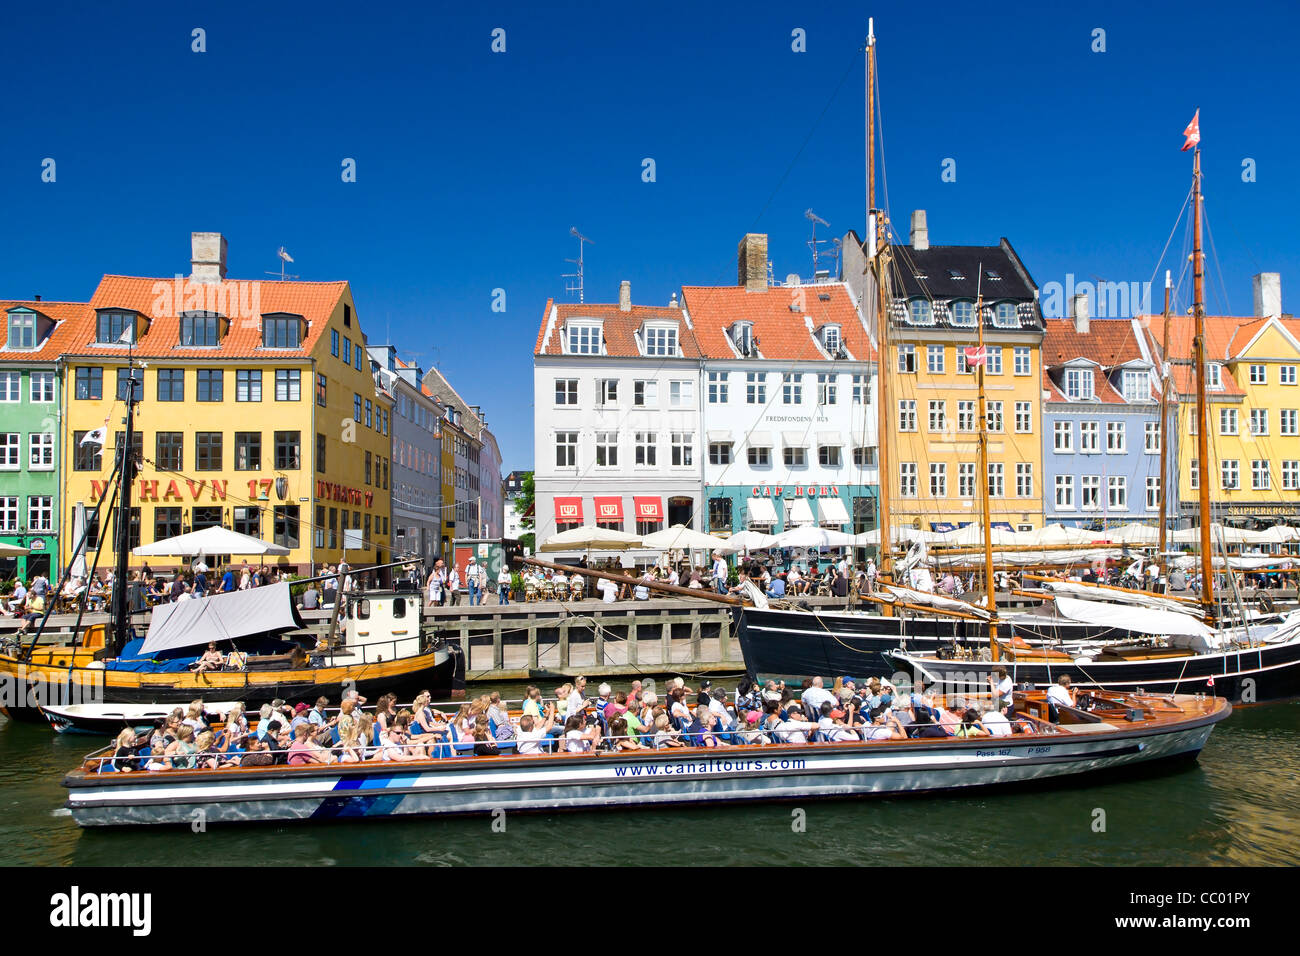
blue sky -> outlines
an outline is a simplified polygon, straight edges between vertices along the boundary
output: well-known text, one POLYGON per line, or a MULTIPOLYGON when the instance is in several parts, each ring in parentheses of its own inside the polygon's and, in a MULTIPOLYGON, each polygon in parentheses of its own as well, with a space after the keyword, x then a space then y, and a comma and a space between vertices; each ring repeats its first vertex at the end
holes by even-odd
POLYGON ((664 304, 680 285, 735 282, 735 245, 746 230, 768 232, 776 275, 811 272, 804 210, 811 207, 839 233, 862 225, 864 203, 862 41, 868 15, 876 15, 890 212, 903 231, 912 208, 928 210, 931 243, 981 243, 1009 237, 1039 284, 1076 280, 1149 281, 1190 184, 1190 154, 1179 153, 1183 126, 1201 108, 1208 219, 1217 253, 1208 270, 1210 310, 1249 314, 1253 273, 1281 271, 1285 311, 1300 285, 1293 39, 1300 16, 1284 2, 1211 7, 1189 3, 823 5, 746 3, 388 5, 292 3, 5 5, 0 15, 6 50, 0 183, 0 298, 86 299, 103 273, 166 275, 188 271, 190 231, 221 230, 230 242, 230 275, 250 279, 277 268, 276 248, 287 246, 303 279, 349 279, 371 344, 392 340, 421 365, 438 364, 470 402, 482 404, 502 446, 506 469, 532 466, 531 350, 547 296, 563 297, 573 225, 595 240, 586 260, 588 301, 611 301, 626 278, 638 303, 664 304), (207 53, 191 52, 191 29, 206 30, 207 53), (57 182, 40 182, 43 158, 56 159, 57 182), (357 160, 357 182, 341 182, 343 158, 357 160), (490 51, 495 27, 506 30, 506 53, 490 51), (642 182, 642 159, 655 159, 656 182, 642 182), (806 31, 806 53, 791 50, 793 29, 806 31), (506 289, 506 312, 491 311, 495 288, 506 289), (946 158, 956 160, 956 182, 940 180, 946 158), (1242 182, 1244 160, 1255 160, 1256 182, 1242 182), (1105 53, 1091 52, 1096 28, 1105 30, 1105 53))

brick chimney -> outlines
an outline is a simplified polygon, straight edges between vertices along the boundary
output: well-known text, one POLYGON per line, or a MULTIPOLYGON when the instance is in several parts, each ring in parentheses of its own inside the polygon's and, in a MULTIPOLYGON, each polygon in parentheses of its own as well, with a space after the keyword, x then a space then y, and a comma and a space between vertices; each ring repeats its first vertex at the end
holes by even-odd
POLYGON ((748 291, 767 291, 767 258, 768 238, 766 234, 751 234, 744 235, 738 247, 738 284, 743 286, 748 291))
POLYGON ((1254 316, 1259 317, 1270 317, 1281 316, 1281 298, 1280 273, 1271 272, 1258 274, 1253 277, 1254 316))
POLYGON ((928 250, 929 246, 926 210, 914 210, 911 215, 910 242, 913 249, 921 251, 928 250))
POLYGON ((227 240, 218 232, 193 232, 191 236, 192 244, 192 267, 191 280, 201 283, 216 283, 226 279, 227 263, 227 240))
POLYGON ((1076 332, 1080 334, 1088 334, 1090 325, 1090 309, 1088 296, 1087 292, 1078 292, 1069 300, 1069 310, 1076 332))
POLYGON ((630 280, 622 280, 620 284, 619 297, 619 309, 623 312, 630 312, 632 307, 630 288, 630 280))

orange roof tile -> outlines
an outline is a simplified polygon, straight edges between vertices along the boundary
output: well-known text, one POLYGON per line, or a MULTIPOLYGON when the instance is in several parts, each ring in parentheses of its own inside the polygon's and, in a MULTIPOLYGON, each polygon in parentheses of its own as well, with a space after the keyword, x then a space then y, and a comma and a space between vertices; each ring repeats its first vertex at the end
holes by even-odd
POLYGON ((31 350, 9 349, 6 336, 0 340, 0 362, 52 361, 67 352, 76 339, 79 331, 93 314, 88 303, 0 300, 0 313, 19 307, 27 308, 44 315, 56 323, 54 327, 37 348, 31 350))
POLYGON ((1042 361, 1046 367, 1057 367, 1073 359, 1084 357, 1097 362, 1105 369, 1143 358, 1141 349, 1129 319, 1092 319, 1087 333, 1076 332, 1073 320, 1066 318, 1045 319, 1046 330, 1042 345, 1042 361))
MULTIPOLYGON (((1240 352, 1270 319, 1253 317, 1206 316, 1206 356, 1209 361, 1227 362, 1239 358, 1240 352)), ((1168 354, 1173 361, 1191 360, 1195 326, 1194 316, 1175 315, 1170 317, 1168 335, 1168 354)), ((1163 316, 1139 316, 1148 325, 1150 336, 1158 353, 1163 334, 1163 316)), ((1280 318, 1274 320, 1295 338, 1300 339, 1300 319, 1280 318)))
POLYGON ((858 361, 873 361, 876 354, 847 287, 841 283, 826 283, 809 286, 769 288, 765 291, 747 291, 743 286, 683 287, 683 302, 691 318, 701 350, 707 358, 733 358, 736 354, 729 342, 728 331, 735 322, 745 321, 753 323, 753 334, 759 341, 759 352, 765 359, 788 360, 828 360, 812 334, 826 325, 839 325, 845 349, 858 361), (801 311, 790 311, 797 295, 801 311))
POLYGON ((105 275, 92 297, 84 322, 78 322, 80 334, 66 351, 81 354, 95 354, 95 309, 121 308, 136 311, 149 319, 149 326, 135 349, 135 355, 174 358, 194 358, 307 357, 323 333, 327 321, 347 289, 347 282, 250 281, 228 280, 206 287, 182 281, 180 301, 176 301, 177 284, 174 280, 105 275), (228 331, 217 348, 179 348, 179 312, 204 308, 210 305, 221 305, 212 309, 230 318, 228 331), (307 320, 308 326, 299 349, 261 349, 261 314, 284 313, 301 315, 307 320), (183 301, 195 288, 211 289, 216 301, 204 303, 183 301))
POLYGON ((647 321, 673 323, 677 329, 682 358, 700 358, 700 351, 695 337, 683 319, 681 309, 673 307, 632 306, 630 311, 622 311, 618 304, 582 304, 566 303, 556 304, 548 300, 534 354, 563 355, 561 336, 565 323, 570 319, 592 319, 600 321, 607 355, 633 357, 641 355, 634 336, 647 321), (546 335, 552 309, 556 310, 556 326, 548 339, 546 335))

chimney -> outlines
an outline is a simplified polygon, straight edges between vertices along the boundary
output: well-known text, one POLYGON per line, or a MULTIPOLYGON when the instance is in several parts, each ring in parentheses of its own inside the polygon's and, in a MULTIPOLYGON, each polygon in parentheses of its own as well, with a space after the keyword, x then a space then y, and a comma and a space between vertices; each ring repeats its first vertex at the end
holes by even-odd
POLYGON ((1257 274, 1253 278, 1254 316, 1259 317, 1270 317, 1281 316, 1281 300, 1280 273, 1271 272, 1257 274))
POLYGON ((748 291, 767 291, 767 254, 768 238, 766 234, 750 234, 745 235, 738 247, 738 284, 743 286, 748 291))
POLYGON ((214 284, 226 279, 227 254, 227 240, 218 232, 195 232, 191 234, 192 244, 192 267, 191 280, 201 283, 214 284))
POLYGON ((1087 334, 1089 330, 1089 324, 1090 312, 1088 296, 1087 292, 1078 292, 1069 301, 1070 316, 1073 320, 1075 331, 1080 334, 1087 334))
POLYGON ((42 301, 42 297, 41 294, 36 294, 34 297, 34 301, 38 302, 42 301))
POLYGON ((622 280, 620 284, 619 295, 619 309, 623 312, 630 312, 632 307, 630 289, 630 280, 622 280))
POLYGON ((675 290, 671 295, 669 304, 669 308, 677 308, 679 304, 677 294, 675 290))
POLYGON ((914 210, 911 215, 910 243, 913 249, 919 251, 923 251, 929 248, 927 219, 925 210, 914 210))

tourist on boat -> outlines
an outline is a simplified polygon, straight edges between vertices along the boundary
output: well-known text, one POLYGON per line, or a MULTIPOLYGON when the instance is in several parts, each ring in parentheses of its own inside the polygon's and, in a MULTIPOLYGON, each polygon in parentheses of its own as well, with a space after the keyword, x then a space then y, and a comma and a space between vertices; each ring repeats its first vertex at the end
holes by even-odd
POLYGON ((408 745, 407 737, 403 731, 405 726, 395 719, 391 729, 380 732, 380 743, 378 751, 371 759, 396 762, 408 761, 422 759, 423 753, 423 748, 416 748, 408 745))
POLYGON ((995 698, 993 707, 981 716, 980 723, 988 732, 989 736, 1009 736, 1013 733, 1011 724, 1007 716, 1008 702, 1001 698, 995 698))
POLYGON ((522 714, 526 716, 531 716, 537 719, 542 717, 544 710, 540 689, 531 685, 527 687, 522 704, 522 714))
POLYGON ((522 755, 533 755, 542 753, 541 743, 551 735, 556 723, 556 710, 554 704, 546 704, 545 719, 535 718, 530 714, 523 715, 520 719, 515 738, 516 742, 516 753, 522 755))
POLYGON ((188 724, 182 724, 177 730, 177 738, 170 743, 164 752, 164 766, 173 769, 192 769, 195 764, 195 734, 192 726, 188 724))
POLYGON ((239 757, 239 767, 261 767, 274 765, 275 760, 274 755, 267 746, 266 742, 254 735, 250 735, 245 742, 245 753, 239 757))
POLYGON ((674 748, 681 747, 685 745, 676 732, 671 728, 668 714, 659 714, 655 719, 653 725, 653 745, 654 749, 674 748))
POLYGON ((181 723, 190 727, 195 735, 210 727, 205 712, 205 708, 202 700, 195 700, 190 703, 186 715, 181 723))
POLYGON ((567 753, 585 753, 593 751, 600 736, 599 727, 594 723, 588 728, 585 713, 580 712, 566 718, 564 732, 564 746, 567 753))
POLYGON ((294 729, 293 740, 288 749, 287 763, 291 766, 298 766, 316 763, 327 764, 335 761, 334 755, 330 751, 314 742, 311 738, 311 725, 305 722, 294 729))
POLYGON ((1014 685, 1004 666, 995 666, 988 679, 994 698, 995 707, 998 699, 1000 699, 1009 705, 1012 701, 1014 685))
POLYGON ((834 694, 824 688, 824 681, 821 676, 817 676, 812 679, 811 686, 804 690, 800 701, 814 712, 820 712, 824 703, 835 703, 836 699, 834 694))
POLYGON ((769 710, 763 724, 764 729, 768 732, 774 742, 781 743, 807 743, 811 734, 819 730, 816 722, 806 720, 792 715, 782 719, 779 708, 772 704, 768 704, 769 710))
POLYGON ((375 718, 381 730, 381 734, 386 732, 397 715, 396 704, 396 695, 388 693, 381 696, 376 703, 375 718))
POLYGON ((115 742, 113 759, 108 763, 111 767, 119 772, 130 772, 140 766, 143 761, 139 756, 138 752, 148 742, 148 738, 138 737, 134 729, 129 727, 123 729, 118 735, 115 742))
POLYGON ((247 734, 249 730, 249 726, 244 707, 242 703, 235 703, 223 719, 226 732, 233 737, 241 737, 247 734))
POLYGON ((614 742, 614 750, 619 751, 645 750, 650 748, 641 742, 638 735, 628 726, 627 722, 621 715, 610 722, 610 734, 614 742))
POLYGON ((963 713, 961 722, 952 733, 956 737, 980 737, 989 736, 988 730, 981 724, 979 712, 973 708, 967 708, 963 713))
POLYGON ((585 690, 587 683, 585 676, 578 676, 573 683, 572 689, 568 697, 566 711, 566 719, 576 715, 585 715, 587 703, 585 696, 585 690))
POLYGON ((225 657, 217 648, 215 642, 209 642, 206 650, 197 661, 190 665, 190 670, 198 673, 223 669, 225 662, 225 657))
POLYGON ((887 707, 877 707, 871 714, 871 723, 864 728, 864 739, 869 741, 880 740, 900 740, 907 739, 908 735, 906 730, 899 718, 887 707))
POLYGON ((1070 676, 1062 673, 1056 684, 1050 686, 1047 691, 1047 700, 1060 706, 1076 707, 1076 691, 1072 688, 1070 676))

